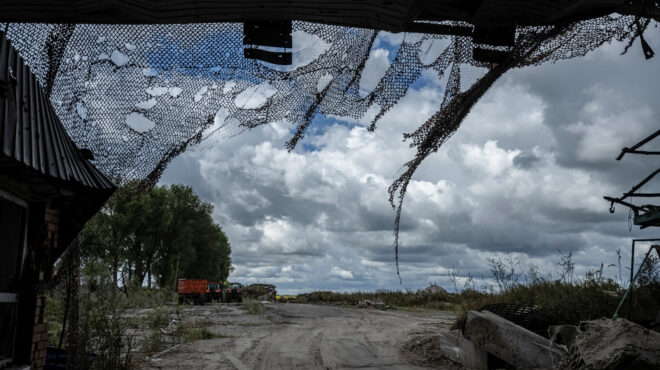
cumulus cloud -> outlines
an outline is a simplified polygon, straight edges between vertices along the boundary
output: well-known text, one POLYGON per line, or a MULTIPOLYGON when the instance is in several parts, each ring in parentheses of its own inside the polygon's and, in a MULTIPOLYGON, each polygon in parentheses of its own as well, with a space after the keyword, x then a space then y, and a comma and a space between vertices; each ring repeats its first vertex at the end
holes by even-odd
POLYGON ((342 269, 338 266, 334 266, 330 271, 330 275, 333 276, 338 277, 342 279, 353 279, 353 274, 349 271, 342 269))
MULTIPOLYGON (((205 149, 186 153, 174 160, 163 176, 162 183, 188 183, 215 207, 214 217, 229 236, 235 269, 232 281, 267 282, 278 285, 278 291, 296 293, 317 289, 349 290, 419 288, 433 281, 453 290, 448 273, 457 270, 460 276, 489 277, 487 257, 515 256, 525 264, 535 264, 550 274, 557 271, 558 251, 573 251, 578 273, 615 261, 618 247, 626 254, 632 237, 650 237, 643 231, 628 232, 626 210, 611 215, 601 196, 622 193, 654 168, 650 161, 638 158, 614 159, 622 146, 629 146, 657 129, 659 82, 657 58, 648 62, 633 50, 624 56, 615 55, 621 44, 607 45, 586 58, 512 71, 495 84, 472 111, 456 134, 422 164, 408 189, 402 216, 400 260, 403 285, 399 285, 395 272, 392 229, 394 216, 386 190, 401 171, 403 163, 415 154, 401 138, 431 116, 443 100, 439 77, 426 71, 417 86, 381 119, 375 132, 367 131, 368 116, 358 121, 326 116, 322 130, 311 131, 297 149, 289 153, 284 146, 293 128, 284 121, 261 127, 205 149)), ((404 36, 384 33, 378 37, 363 88, 372 85, 388 62, 387 45, 396 45, 404 36)), ((426 53, 435 53, 436 42, 428 41, 426 53)))

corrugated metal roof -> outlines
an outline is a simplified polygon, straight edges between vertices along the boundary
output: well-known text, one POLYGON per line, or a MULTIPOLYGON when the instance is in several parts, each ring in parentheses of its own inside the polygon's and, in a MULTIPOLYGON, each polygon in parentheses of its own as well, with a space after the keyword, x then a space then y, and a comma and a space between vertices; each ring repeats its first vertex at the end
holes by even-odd
POLYGON ((116 187, 109 179, 86 160, 66 132, 38 81, 6 38, 4 32, 0 32, 0 156, 8 157, 44 175, 67 182, 72 182, 93 189, 110 190, 116 187))

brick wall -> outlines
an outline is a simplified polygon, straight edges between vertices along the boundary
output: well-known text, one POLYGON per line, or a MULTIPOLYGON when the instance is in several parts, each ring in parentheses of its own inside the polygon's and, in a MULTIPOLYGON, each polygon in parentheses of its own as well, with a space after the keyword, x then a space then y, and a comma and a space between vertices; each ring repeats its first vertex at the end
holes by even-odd
POLYGON ((46 237, 46 246, 47 250, 53 248, 57 248, 58 235, 59 215, 58 210, 53 208, 47 207, 45 213, 46 237))
MULTIPOLYGON (((36 370, 43 369, 46 357, 46 350, 48 343, 48 327, 44 322, 46 299, 45 294, 39 294, 36 298, 36 303, 34 319, 34 326, 32 339, 31 358, 31 369, 36 370)), ((57 247, 58 237, 59 213, 57 209, 46 207, 44 220, 46 233, 44 243, 44 249, 39 274, 39 281, 43 281, 45 278, 44 268, 47 267, 49 251, 57 247)))
POLYGON ((33 336, 31 365, 31 369, 43 369, 45 364, 46 356, 46 349, 48 342, 48 329, 46 323, 39 323, 34 326, 33 336))

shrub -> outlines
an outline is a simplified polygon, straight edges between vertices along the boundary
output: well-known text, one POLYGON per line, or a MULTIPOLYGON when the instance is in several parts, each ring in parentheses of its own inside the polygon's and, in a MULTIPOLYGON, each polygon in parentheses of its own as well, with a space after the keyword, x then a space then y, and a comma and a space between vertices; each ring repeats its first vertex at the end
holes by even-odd
POLYGON ((213 339, 215 336, 208 328, 204 327, 200 327, 198 328, 192 328, 188 330, 184 330, 183 341, 188 342, 198 340, 213 339))
POLYGON ((158 329, 166 327, 170 322, 170 315, 169 310, 163 307, 159 307, 151 311, 148 311, 146 320, 149 328, 154 329, 158 329))
POLYGON ((243 304, 247 309, 248 313, 253 314, 262 314, 264 309, 263 305, 260 301, 247 298, 249 299, 243 299, 243 304))
POLYGON ((156 353, 160 351, 162 346, 162 336, 159 330, 153 332, 143 339, 141 344, 142 352, 146 355, 156 353))

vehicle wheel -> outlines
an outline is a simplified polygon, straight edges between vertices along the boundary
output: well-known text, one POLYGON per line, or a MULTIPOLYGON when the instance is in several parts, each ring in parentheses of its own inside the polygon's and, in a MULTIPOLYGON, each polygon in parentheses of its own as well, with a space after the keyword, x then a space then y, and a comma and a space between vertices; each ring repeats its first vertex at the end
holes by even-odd
POLYGON ((178 300, 178 304, 181 305, 184 303, 184 299, 183 297, 179 297, 178 300))
POLYGON ((241 296, 238 300, 238 302, 242 302, 243 300, 241 296))

